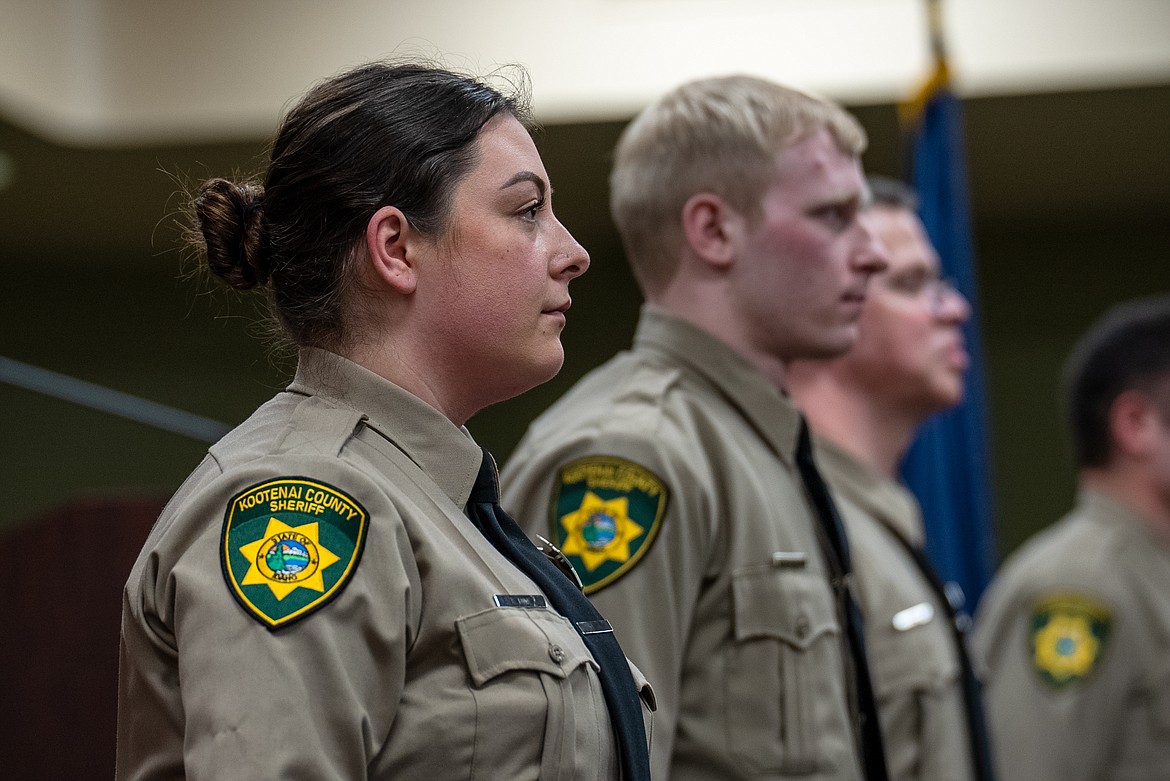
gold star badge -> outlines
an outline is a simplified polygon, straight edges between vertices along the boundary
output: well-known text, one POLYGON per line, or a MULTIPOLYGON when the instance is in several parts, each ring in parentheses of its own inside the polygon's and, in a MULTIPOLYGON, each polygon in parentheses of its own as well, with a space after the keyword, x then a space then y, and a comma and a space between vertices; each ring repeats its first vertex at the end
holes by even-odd
POLYGON ((323 570, 341 559, 320 544, 318 523, 309 523, 294 528, 272 516, 261 539, 242 546, 238 550, 251 564, 240 585, 267 585, 277 600, 282 600, 299 587, 323 593, 325 589, 323 570))
POLYGON ((645 529, 628 516, 628 498, 624 496, 606 501, 591 491, 586 491, 580 507, 576 510, 561 517, 561 523, 567 534, 561 551, 567 555, 579 556, 587 571, 591 572, 607 561, 626 562, 631 557, 630 543, 642 535, 645 529))
POLYGON ((1030 643, 1033 666, 1043 682, 1057 690, 1088 677, 1093 672, 1103 653, 1110 630, 1112 620, 1111 611, 1104 604, 1078 594, 1060 594, 1048 597, 1034 606, 1031 621, 1031 634, 1030 643))
POLYGON ((669 493, 666 485, 658 476, 642 465, 617 456, 588 456, 565 464, 559 471, 549 514, 549 522, 552 538, 576 571, 587 595, 595 593, 629 572, 646 556, 662 525, 669 493))

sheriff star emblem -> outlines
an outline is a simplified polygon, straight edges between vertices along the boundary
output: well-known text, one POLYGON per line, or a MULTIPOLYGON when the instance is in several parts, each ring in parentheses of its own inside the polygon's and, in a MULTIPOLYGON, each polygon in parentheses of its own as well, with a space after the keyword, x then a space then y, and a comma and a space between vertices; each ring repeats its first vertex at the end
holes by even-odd
POLYGON ((1086 678, 1093 672, 1103 653, 1110 633, 1112 614, 1108 607, 1098 601, 1076 594, 1060 594, 1044 598, 1034 605, 1031 617, 1030 648, 1034 669, 1045 684, 1059 690, 1086 678))
POLYGON ((667 504, 668 491, 663 481, 642 465, 617 457, 598 456, 580 459, 565 465, 559 472, 552 505, 551 530, 558 546, 580 576, 586 594, 595 593, 631 570, 649 549, 659 531, 667 504))
POLYGON ((356 500, 331 485, 301 477, 284 477, 256 484, 235 495, 228 503, 220 545, 221 567, 230 592, 245 611, 272 631, 300 619, 323 607, 343 590, 356 570, 365 542, 368 520, 367 512, 356 500))

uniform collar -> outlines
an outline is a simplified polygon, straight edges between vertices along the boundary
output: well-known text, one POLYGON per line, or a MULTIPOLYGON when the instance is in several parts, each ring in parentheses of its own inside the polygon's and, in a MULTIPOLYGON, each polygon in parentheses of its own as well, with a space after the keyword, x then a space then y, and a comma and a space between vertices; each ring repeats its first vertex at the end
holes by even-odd
POLYGON ((465 507, 482 460, 482 452, 465 427, 457 426, 436 409, 402 388, 348 359, 322 349, 307 347, 299 350, 297 372, 287 391, 324 398, 334 403, 356 410, 365 416, 367 425, 389 440, 414 462, 458 507, 465 507))
POLYGON ((648 304, 643 307, 634 340, 635 347, 648 349, 669 355, 672 360, 702 377, 729 401, 756 429, 774 452, 787 464, 793 464, 801 419, 800 415, 787 396, 773 385, 758 369, 729 345, 696 325, 668 313, 662 308, 648 304))
POLYGON ((820 464, 829 483, 840 495, 883 524, 905 541, 920 548, 926 542, 920 505, 906 488, 829 440, 818 437, 814 441, 816 461, 820 464))
POLYGON ((1148 521, 1123 502, 1105 493, 1087 488, 1078 489, 1077 500, 1078 508, 1083 509, 1087 517, 1099 520, 1110 525, 1122 525, 1145 537, 1157 549, 1170 552, 1170 548, 1165 537, 1153 529, 1148 521))

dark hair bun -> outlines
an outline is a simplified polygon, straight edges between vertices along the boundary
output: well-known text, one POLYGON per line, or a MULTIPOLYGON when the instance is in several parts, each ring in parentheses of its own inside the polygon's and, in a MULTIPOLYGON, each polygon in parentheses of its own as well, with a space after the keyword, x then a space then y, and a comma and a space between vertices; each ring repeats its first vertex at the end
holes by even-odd
POLYGON ((193 201, 193 210, 199 232, 202 236, 209 270, 226 283, 236 289, 245 290, 266 284, 268 280, 268 264, 262 241, 261 210, 264 191, 262 187, 252 184, 239 185, 221 178, 214 178, 203 183, 193 201))

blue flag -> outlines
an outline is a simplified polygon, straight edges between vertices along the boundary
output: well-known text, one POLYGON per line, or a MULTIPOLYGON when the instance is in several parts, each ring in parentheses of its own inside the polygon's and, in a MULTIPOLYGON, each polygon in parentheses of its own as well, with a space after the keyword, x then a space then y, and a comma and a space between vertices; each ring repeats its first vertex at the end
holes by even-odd
POLYGON ((902 476, 921 503, 926 527, 927 553, 944 580, 956 582, 966 594, 967 610, 972 613, 992 574, 997 562, 983 355, 963 139, 962 105, 951 89, 945 58, 937 53, 933 74, 917 97, 902 107, 903 132, 906 136, 912 183, 920 197, 920 216, 939 255, 943 272, 970 302, 973 314, 963 328, 971 360, 967 374, 965 400, 960 406, 931 418, 922 428, 902 464, 902 476))

